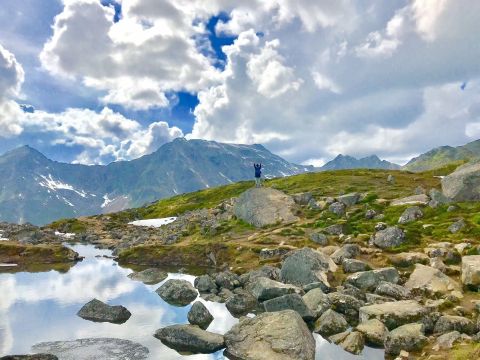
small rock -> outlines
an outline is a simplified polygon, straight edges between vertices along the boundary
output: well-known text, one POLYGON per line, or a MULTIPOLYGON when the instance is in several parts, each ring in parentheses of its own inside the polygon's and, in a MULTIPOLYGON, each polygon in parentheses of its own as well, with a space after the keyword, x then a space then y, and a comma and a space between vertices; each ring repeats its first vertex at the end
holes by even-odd
POLYGON ((313 198, 312 194, 309 192, 304 192, 306 193, 302 193, 294 194, 292 197, 296 204, 301 205, 308 205, 313 198))
POLYGON ((284 284, 280 282, 263 277, 261 277, 256 279, 251 283, 247 286, 247 290, 251 292, 254 297, 259 301, 262 301, 271 299, 288 294, 295 293, 299 293, 300 289, 294 285, 284 284))
POLYGON ((399 224, 404 224, 412 222, 417 220, 423 217, 423 213, 419 206, 413 206, 406 209, 405 210, 400 217, 398 221, 399 224))
POLYGON ((374 346, 383 346, 385 338, 388 333, 388 329, 386 328, 384 324, 377 319, 372 319, 358 325, 356 330, 364 334, 367 344, 374 346))
POLYGON ((464 285, 475 288, 478 288, 480 284, 480 255, 473 255, 467 256, 462 257, 462 269, 461 280, 464 285))
POLYGON ((422 349, 426 344, 428 340, 424 335, 423 324, 405 324, 395 329, 389 333, 386 337, 384 345, 386 353, 392 355, 398 355, 401 350, 412 351, 418 351, 422 349))
POLYGON ((327 295, 323 293, 320 288, 315 288, 306 293, 302 298, 304 302, 313 314, 314 318, 318 318, 320 316, 325 312, 331 307, 331 303, 327 295))
POLYGON ((305 303, 301 296, 297 294, 289 294, 279 297, 275 298, 265 301, 263 304, 266 312, 274 312, 286 310, 293 310, 299 313, 300 316, 306 321, 310 321, 314 319, 314 314, 310 309, 305 303))
POLYGON ((393 200, 390 204, 392 206, 415 205, 426 205, 429 203, 430 199, 427 195, 423 194, 419 194, 421 195, 415 195, 393 200))
POLYGON ((189 304, 194 300, 195 300, 198 294, 194 287, 189 282, 185 280, 175 279, 168 280, 157 289, 156 292, 163 300, 172 305, 179 306, 185 306, 189 304))
POLYGON ((257 301, 255 297, 251 293, 247 291, 243 291, 243 292, 239 294, 235 294, 226 301, 225 304, 227 308, 231 314, 237 317, 239 316, 243 316, 247 314, 254 309, 257 305, 257 301))
POLYGON ((240 286, 240 281, 238 275, 235 274, 230 271, 225 271, 223 272, 217 273, 215 277, 215 281, 216 285, 220 288, 225 288, 229 290, 232 290, 237 287, 240 286))
POLYGON ((362 301, 350 295, 338 292, 334 292, 327 295, 328 299, 332 306, 332 309, 339 313, 344 314, 349 322, 355 324, 358 322, 358 318, 359 310, 364 304, 362 301))
POLYGON ((470 320, 464 317, 460 316, 446 315, 442 315, 438 320, 435 325, 434 330, 435 333, 443 334, 452 331, 458 331, 469 335, 473 335, 476 331, 476 327, 474 323, 470 320))
POLYGON ((395 177, 393 175, 389 174, 387 178, 387 182, 392 185, 395 184, 395 177))
POLYGON ((153 285, 159 283, 163 281, 168 277, 168 273, 162 270, 154 268, 150 268, 139 272, 129 274, 128 277, 132 279, 133 280, 140 281, 144 283, 149 285, 153 285))
POLYGON ((346 228, 344 224, 335 224, 327 227, 323 230, 328 234, 331 235, 335 235, 339 236, 345 233, 346 232, 346 228))
POLYGON ((99 322, 108 322, 115 323, 119 324, 124 323, 130 318, 131 314, 126 308, 120 305, 115 306, 111 306, 102 302, 101 300, 93 299, 82 307, 78 312, 77 315, 82 318, 88 320, 99 322))
POLYGON ((346 205, 340 202, 335 202, 329 206, 329 211, 334 214, 340 217, 344 216, 346 211, 346 205))
POLYGON ((375 291, 375 293, 379 295, 391 297, 397 300, 404 300, 408 299, 412 296, 411 295, 409 290, 402 286, 387 282, 381 282, 377 287, 375 291))
POLYGON ((386 223, 382 222, 378 222, 375 226, 375 231, 376 231, 379 232, 377 231, 385 230, 388 226, 386 223))
POLYGON ((343 247, 336 251, 331 255, 331 259, 338 265, 342 264, 343 260, 346 259, 354 258, 360 254, 360 247, 356 244, 348 244, 343 246, 343 247))
POLYGON ((388 302, 378 304, 368 305, 360 308, 359 313, 359 318, 361 323, 365 322, 371 319, 377 319, 383 323, 390 330, 402 325, 423 320, 428 313, 429 310, 413 300, 400 300, 402 301, 388 302))
POLYGON ((369 265, 359 260, 354 259, 350 259, 346 258, 348 259, 344 259, 342 263, 343 269, 345 273, 353 273, 357 272, 366 271, 370 269, 369 265))
POLYGON ((314 232, 310 234, 310 239, 314 242, 323 246, 328 245, 328 239, 326 235, 322 233, 318 232, 314 232))
POLYGON ((194 280, 194 284, 195 288, 197 288, 200 293, 217 293, 218 289, 216 284, 214 280, 208 275, 201 275, 194 280))
POLYGON ((327 337, 344 331, 348 328, 348 324, 344 316, 330 309, 321 315, 319 319, 315 323, 314 327, 314 331, 322 335, 327 337))
POLYGON ((348 194, 342 195, 338 197, 338 201, 342 203, 346 206, 352 206, 358 203, 361 197, 362 196, 358 193, 350 193, 348 194))
POLYGON ((346 282, 360 289, 365 290, 373 290, 383 281, 394 283, 398 283, 399 279, 399 275, 398 270, 392 267, 386 268, 367 271, 359 272, 352 274, 347 277, 346 282))
POLYGON ((364 347, 365 341, 363 334, 359 332, 355 331, 351 332, 349 331, 343 333, 331 336, 329 340, 343 348, 347 352, 357 355, 361 353, 364 347))
POLYGON ((431 199, 429 203, 429 207, 435 208, 441 205, 447 204, 451 201, 447 197, 443 195, 443 193, 436 189, 431 189, 429 193, 429 195, 431 199))
POLYGON ((403 230, 399 228, 394 226, 395 227, 387 227, 386 229, 378 231, 372 236, 371 241, 373 244, 382 249, 390 248, 399 246, 406 242, 406 238, 405 234, 403 230))
POLYGON ((440 297, 447 294, 451 291, 460 290, 460 287, 458 283, 440 271, 431 267, 418 264, 416 264, 414 272, 410 276, 409 280, 405 283, 405 287, 411 291, 414 294, 424 295, 432 297, 440 297))
POLYGON ((454 205, 450 205, 447 209, 447 212, 453 212, 457 210, 458 208, 458 207, 454 205))
POLYGON ((418 252, 406 252, 408 253, 403 253, 392 255, 389 258, 390 262, 394 265, 398 267, 408 267, 418 263, 426 265, 429 261, 429 257, 426 254, 418 252))
POLYGON ((436 342, 432 350, 437 351, 445 349, 451 349, 456 341, 462 338, 462 336, 460 332, 456 331, 452 331, 439 336, 436 340, 436 342))
POLYGON ((453 234, 458 232, 463 229, 466 225, 464 219, 460 219, 458 220, 449 226, 448 230, 453 234))
POLYGON ((365 218, 368 220, 374 219, 377 214, 377 212, 376 211, 372 209, 368 209, 365 213, 365 218))
POLYGON ((202 302, 198 301, 192 305, 190 310, 187 315, 188 321, 193 325, 198 325, 201 329, 205 330, 210 325, 214 318, 202 302))
POLYGON ((222 335, 208 332, 195 325, 171 325, 157 330, 154 336, 167 346, 178 351, 182 351, 192 353, 205 353, 203 354, 213 353, 225 347, 224 338, 222 335))

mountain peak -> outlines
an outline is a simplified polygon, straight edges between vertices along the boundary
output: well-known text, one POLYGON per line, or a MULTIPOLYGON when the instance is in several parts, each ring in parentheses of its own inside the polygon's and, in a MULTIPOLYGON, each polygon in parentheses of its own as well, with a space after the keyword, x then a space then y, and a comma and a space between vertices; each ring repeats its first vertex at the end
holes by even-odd
POLYGON ((38 158, 47 159, 42 153, 29 145, 24 145, 19 147, 18 147, 7 152, 2 156, 1 157, 17 158, 34 157, 38 158))
POLYGON ((398 169, 401 167, 399 165, 391 163, 385 160, 381 160, 377 155, 371 155, 360 159, 347 155, 339 154, 332 160, 328 162, 323 166, 322 165, 321 170, 328 170, 351 169, 363 168, 372 169, 398 169))

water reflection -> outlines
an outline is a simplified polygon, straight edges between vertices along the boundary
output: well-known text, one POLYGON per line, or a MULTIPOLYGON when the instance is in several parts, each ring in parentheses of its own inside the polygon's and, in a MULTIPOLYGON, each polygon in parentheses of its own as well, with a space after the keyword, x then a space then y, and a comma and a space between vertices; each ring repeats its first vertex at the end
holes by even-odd
MULTIPOLYGON (((187 358, 168 348, 152 336, 158 328, 172 324, 187 323, 187 314, 190 306, 178 308, 165 303, 154 291, 159 285, 148 285, 132 280, 127 277, 131 270, 120 267, 112 259, 94 256, 101 255, 109 255, 108 251, 95 249, 91 246, 77 245, 72 248, 86 258, 64 274, 53 271, 41 273, 32 273, 0 274, 0 355, 19 353, 29 353, 33 344, 45 341, 70 340, 94 337, 113 337, 131 340, 147 347, 150 351, 149 359, 160 359, 169 360, 187 358), (81 319, 76 314, 79 309, 94 297, 113 305, 120 304, 126 306, 133 315, 125 324, 96 323, 81 319)), ((317 359, 383 359, 383 353, 378 350, 366 349, 361 357, 351 355, 317 336, 317 359)), ((207 330, 223 334, 229 330, 237 321, 228 311, 223 304, 208 302, 200 299, 215 318, 207 330)), ((194 360, 207 359, 223 359, 222 352, 211 355, 189 355, 188 359, 194 360)), ((193 283, 194 276, 179 274, 169 274, 169 278, 181 278, 193 283)))

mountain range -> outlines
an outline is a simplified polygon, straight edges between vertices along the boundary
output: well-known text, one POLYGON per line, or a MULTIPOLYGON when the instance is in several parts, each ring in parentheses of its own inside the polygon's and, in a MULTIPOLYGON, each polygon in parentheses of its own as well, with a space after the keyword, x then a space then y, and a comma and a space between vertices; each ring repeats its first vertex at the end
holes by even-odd
POLYGON ((56 162, 49 159, 33 148, 25 146, 13 150, 0 156, 0 221, 19 223, 29 222, 38 225, 46 224, 57 219, 117 211, 132 207, 136 207, 155 200, 183 193, 253 178, 253 162, 261 162, 263 166, 263 175, 268 178, 293 175, 313 170, 313 167, 293 164, 273 154, 261 145, 239 145, 200 140, 188 140, 179 138, 160 147, 156 152, 131 161, 120 161, 105 165, 95 165, 91 166, 56 162))
POLYGON ((387 161, 385 160, 381 160, 378 156, 374 155, 358 159, 352 156, 340 154, 332 160, 323 165, 319 170, 323 171, 330 170, 353 169, 367 168, 372 169, 384 169, 397 170, 401 168, 401 166, 387 161))

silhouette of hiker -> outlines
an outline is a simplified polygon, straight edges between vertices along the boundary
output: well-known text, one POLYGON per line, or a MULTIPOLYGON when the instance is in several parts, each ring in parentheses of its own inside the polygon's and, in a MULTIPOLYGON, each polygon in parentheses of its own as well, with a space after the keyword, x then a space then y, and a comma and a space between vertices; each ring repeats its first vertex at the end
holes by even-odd
POLYGON ((257 187, 257 188, 261 187, 261 172, 262 164, 255 164, 254 162, 255 176, 255 187, 257 187))

